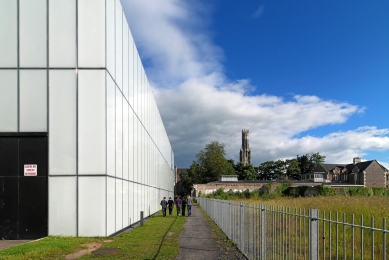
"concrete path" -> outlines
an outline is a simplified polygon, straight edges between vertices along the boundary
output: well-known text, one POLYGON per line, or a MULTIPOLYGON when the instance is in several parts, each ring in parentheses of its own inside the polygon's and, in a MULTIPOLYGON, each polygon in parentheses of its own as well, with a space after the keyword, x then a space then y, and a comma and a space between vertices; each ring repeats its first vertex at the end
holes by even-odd
POLYGON ((0 240, 0 250, 8 248, 14 246, 22 244, 33 241, 31 240, 0 240))
POLYGON ((180 260, 186 260, 197 259, 195 260, 205 259, 209 260, 218 259, 221 253, 217 245, 215 240, 212 236, 211 229, 208 223, 206 222, 205 217, 198 207, 197 205, 192 205, 192 217, 185 217, 188 219, 184 225, 184 229, 179 238, 180 250, 179 256, 175 259, 180 260))

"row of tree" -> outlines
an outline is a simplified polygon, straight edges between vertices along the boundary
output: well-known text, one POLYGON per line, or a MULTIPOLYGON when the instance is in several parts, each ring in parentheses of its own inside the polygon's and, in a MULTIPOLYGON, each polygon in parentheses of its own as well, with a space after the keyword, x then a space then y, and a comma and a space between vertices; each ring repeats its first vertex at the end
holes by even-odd
POLYGON ((196 156, 197 160, 193 162, 189 169, 185 172, 180 172, 180 179, 185 190, 189 190, 193 189, 193 184, 197 183, 198 184, 207 183, 218 180, 223 175, 238 175, 238 180, 276 180, 291 179, 296 180, 300 179, 302 174, 313 172, 313 170, 317 164, 324 162, 326 157, 318 153, 313 153, 307 154, 291 159, 272 161, 267 161, 262 163, 257 167, 255 167, 251 164, 244 164, 240 162, 235 164, 234 160, 227 160, 225 157, 226 153, 224 144, 214 140, 213 142, 206 144, 205 148, 200 151, 196 156))
POLYGON ((301 175, 304 174, 313 172, 316 165, 325 161, 326 156, 324 156, 319 153, 311 153, 300 156, 297 155, 297 158, 293 159, 289 159, 273 161, 267 161, 259 165, 258 170, 258 179, 263 180, 277 180, 288 179, 297 180, 301 179, 301 175))

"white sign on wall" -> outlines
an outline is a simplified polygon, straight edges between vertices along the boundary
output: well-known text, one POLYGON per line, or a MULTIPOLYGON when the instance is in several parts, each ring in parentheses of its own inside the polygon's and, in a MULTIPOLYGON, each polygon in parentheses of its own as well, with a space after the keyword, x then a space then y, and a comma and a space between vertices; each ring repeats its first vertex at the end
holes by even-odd
POLYGON ((24 167, 24 176, 37 176, 37 165, 35 164, 25 164, 24 167))

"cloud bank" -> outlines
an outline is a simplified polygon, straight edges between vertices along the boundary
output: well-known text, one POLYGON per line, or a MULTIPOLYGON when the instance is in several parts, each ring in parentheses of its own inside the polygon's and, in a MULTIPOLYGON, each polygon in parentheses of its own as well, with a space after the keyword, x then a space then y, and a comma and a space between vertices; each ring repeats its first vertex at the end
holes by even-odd
MULTIPOLYGON (((239 151, 241 144, 241 129, 249 129, 254 166, 262 162, 284 158, 293 158, 298 154, 317 152, 327 156, 326 162, 341 163, 350 163, 355 155, 364 158, 368 150, 379 151, 389 151, 389 129, 378 129, 373 126, 363 126, 343 132, 329 133, 323 136, 300 136, 306 131, 329 125, 346 123, 349 118, 357 113, 363 113, 364 108, 349 103, 322 99, 317 96, 307 96, 295 95, 291 100, 285 100, 281 97, 268 94, 252 94, 257 87, 251 85, 249 79, 228 79, 223 72, 223 52, 221 48, 214 45, 208 28, 210 13, 213 7, 199 2, 172 0, 159 1, 154 0, 130 1, 122 1, 131 29, 145 65, 149 80, 153 87, 155 97, 175 154, 175 160, 178 167, 188 167, 195 158, 196 153, 210 141, 217 140, 226 144, 228 158, 239 160, 239 151)), ((252 17, 259 17, 264 12, 261 6, 252 17)), ((380 162, 389 167, 389 163, 380 162)))

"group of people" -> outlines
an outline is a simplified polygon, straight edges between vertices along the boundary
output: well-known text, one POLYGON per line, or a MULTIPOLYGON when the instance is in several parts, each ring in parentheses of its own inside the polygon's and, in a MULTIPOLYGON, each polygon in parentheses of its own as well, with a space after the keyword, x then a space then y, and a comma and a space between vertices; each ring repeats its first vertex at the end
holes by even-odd
POLYGON ((171 218, 174 205, 176 206, 177 214, 177 216, 180 216, 182 212, 182 216, 185 216, 186 209, 187 207, 188 213, 188 217, 191 217, 191 210, 193 202, 193 200, 190 195, 188 193, 187 197, 183 197, 182 200, 180 195, 179 194, 175 200, 175 202, 170 196, 168 200, 167 201, 165 196, 160 204, 162 208, 163 217, 166 217, 166 212, 168 208, 169 212, 169 215, 171 218))

